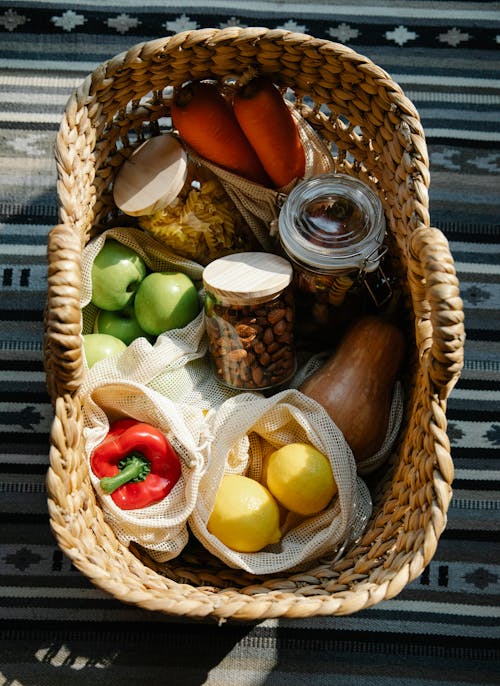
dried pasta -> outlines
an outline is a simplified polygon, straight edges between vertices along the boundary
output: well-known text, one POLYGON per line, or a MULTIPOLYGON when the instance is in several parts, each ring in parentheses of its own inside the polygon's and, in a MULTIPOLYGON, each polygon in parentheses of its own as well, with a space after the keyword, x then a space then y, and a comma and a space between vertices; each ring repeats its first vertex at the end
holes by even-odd
POLYGON ((217 179, 210 178, 198 184, 192 183, 169 205, 163 209, 150 215, 142 216, 139 220, 141 227, 153 234, 179 255, 205 264, 228 253, 248 250, 252 248, 252 238, 246 223, 217 179))

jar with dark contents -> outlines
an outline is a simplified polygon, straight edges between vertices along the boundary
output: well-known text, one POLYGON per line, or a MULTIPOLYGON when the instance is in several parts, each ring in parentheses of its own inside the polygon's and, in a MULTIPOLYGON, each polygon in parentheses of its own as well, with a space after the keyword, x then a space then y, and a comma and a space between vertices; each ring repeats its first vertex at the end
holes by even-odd
POLYGON ((298 184, 289 195, 281 210, 279 218, 279 237, 283 250, 294 266, 294 284, 300 291, 314 295, 316 302, 337 306, 342 304, 348 291, 368 274, 377 270, 384 252, 385 220, 382 205, 377 195, 363 182, 345 174, 327 173, 310 178, 298 184))
POLYGON ((294 310, 291 286, 293 271, 289 262, 280 256, 261 252, 246 252, 223 257, 212 262, 204 269, 203 280, 205 291, 205 310, 209 349, 214 371, 218 380, 225 385, 235 389, 264 391, 278 388, 290 380, 296 370, 296 363, 294 339, 294 310))

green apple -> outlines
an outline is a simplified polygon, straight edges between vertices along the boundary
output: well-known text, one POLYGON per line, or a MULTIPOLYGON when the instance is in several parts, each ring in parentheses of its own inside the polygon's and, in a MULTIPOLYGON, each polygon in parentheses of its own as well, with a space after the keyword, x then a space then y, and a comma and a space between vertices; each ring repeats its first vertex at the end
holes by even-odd
POLYGON ((94 333, 108 334, 120 339, 127 345, 137 338, 141 337, 152 338, 149 334, 142 329, 137 320, 133 304, 131 304, 121 310, 114 311, 100 310, 98 313, 94 323, 94 333))
POLYGON ((140 326, 151 335, 157 335, 170 330, 184 327, 198 315, 200 306, 197 290, 193 282, 186 274, 179 272, 153 272, 146 276, 140 284, 134 300, 135 313, 140 326))
POLYGON ((126 344, 120 339, 108 334, 94 333, 83 335, 83 348, 88 367, 90 368, 97 362, 101 360, 123 351, 127 348, 126 344))
POLYGON ((92 289, 92 302, 101 309, 112 311, 121 310, 132 302, 137 288, 147 274, 147 267, 142 257, 129 247, 114 239, 108 238, 94 260, 91 273, 92 289))

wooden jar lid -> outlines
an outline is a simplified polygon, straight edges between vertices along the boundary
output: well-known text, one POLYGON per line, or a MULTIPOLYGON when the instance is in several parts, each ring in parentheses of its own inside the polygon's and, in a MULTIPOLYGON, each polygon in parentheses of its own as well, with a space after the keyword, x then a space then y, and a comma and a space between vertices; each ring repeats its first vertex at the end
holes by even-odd
POLYGON ((170 134, 164 134, 149 139, 139 146, 123 164, 116 177, 113 191, 115 203, 125 214, 135 216, 151 214, 162 209, 175 199, 184 185, 187 175, 187 155, 185 149, 176 137, 170 134))
POLYGON ((203 271, 203 280, 205 288, 223 304, 229 304, 240 305, 258 303, 277 296, 290 284, 292 277, 292 266, 286 259, 270 253, 262 252, 242 252, 222 257, 210 263, 203 271))

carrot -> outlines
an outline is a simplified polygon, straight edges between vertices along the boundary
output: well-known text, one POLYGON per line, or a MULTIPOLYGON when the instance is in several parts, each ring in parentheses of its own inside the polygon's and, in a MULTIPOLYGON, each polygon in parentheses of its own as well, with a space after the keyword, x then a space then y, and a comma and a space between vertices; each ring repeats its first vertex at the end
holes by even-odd
POLYGON ((197 153, 209 161, 250 180, 266 186, 272 185, 255 152, 242 131, 235 117, 230 104, 225 99, 214 82, 204 81, 195 81, 182 86, 174 95, 171 111, 173 124, 182 139, 197 153))
POLYGON ((233 109, 241 128, 257 154, 264 168, 277 188, 283 187, 294 179, 303 177, 305 170, 305 155, 296 124, 278 88, 266 77, 256 76, 238 89, 234 98, 233 109))

